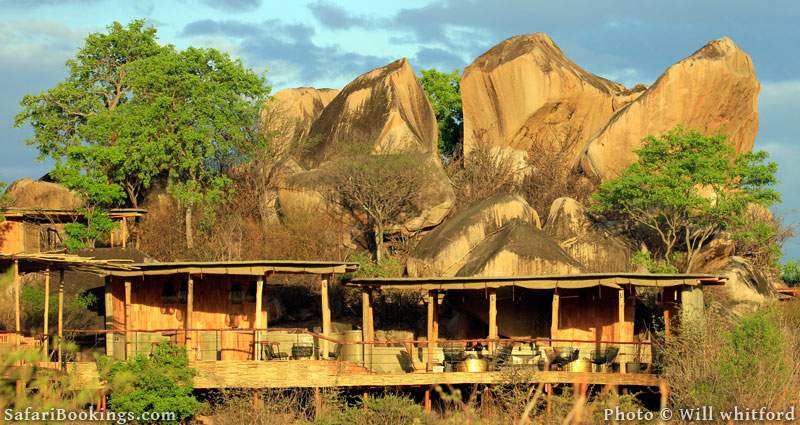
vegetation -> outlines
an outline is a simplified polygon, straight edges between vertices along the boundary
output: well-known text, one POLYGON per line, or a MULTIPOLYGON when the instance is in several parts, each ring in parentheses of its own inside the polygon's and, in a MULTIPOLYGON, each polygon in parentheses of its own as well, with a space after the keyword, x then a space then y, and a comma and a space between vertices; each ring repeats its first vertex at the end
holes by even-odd
POLYGON ((106 357, 98 358, 98 366, 108 383, 111 395, 108 404, 112 411, 134 412, 138 416, 145 412, 175 412, 178 420, 182 421, 195 415, 201 404, 193 395, 192 378, 196 372, 188 366, 188 357, 184 348, 165 342, 154 346, 151 356, 141 353, 126 361, 115 362, 106 357))
POLYGON ((690 408, 701 405, 713 406, 717 411, 731 409, 736 406, 766 406, 767 410, 782 410, 797 402, 797 393, 790 390, 800 384, 800 371, 797 366, 800 341, 797 329, 800 310, 797 301, 789 301, 779 307, 766 307, 740 318, 730 315, 727 310, 718 305, 707 311, 704 317, 681 325, 680 332, 667 340, 663 348, 663 371, 671 386, 671 400, 676 408, 690 408))
POLYGON ((420 82, 434 111, 437 121, 439 133, 438 149, 441 156, 445 158, 452 158, 460 153, 463 142, 463 115, 460 91, 460 71, 456 69, 450 73, 445 73, 432 68, 421 71, 420 82))
POLYGON ((428 174, 426 161, 414 155, 399 153, 388 153, 376 154, 362 153, 350 155, 338 162, 336 170, 332 174, 333 191, 329 195, 334 202, 350 213, 357 222, 365 226, 366 231, 371 237, 373 252, 376 262, 380 264, 385 253, 385 241, 387 232, 393 224, 397 224, 417 211, 416 199, 419 191, 427 182, 424 177, 428 174))
POLYGON ((16 116, 16 126, 28 123, 34 128, 33 137, 25 142, 39 149, 40 157, 51 157, 55 162, 54 177, 83 196, 89 209, 89 231, 72 230, 78 239, 92 240, 95 234, 109 231, 105 223, 95 222, 100 210, 120 205, 126 198, 129 206, 137 207, 143 191, 149 188, 156 178, 167 176, 169 189, 186 209, 186 246, 192 246, 191 212, 196 205, 219 200, 230 182, 223 171, 246 156, 248 151, 264 145, 257 129, 259 107, 269 91, 263 79, 244 67, 241 62, 213 49, 189 48, 181 52, 170 45, 159 45, 154 27, 145 27, 144 20, 136 20, 124 26, 116 22, 109 26, 107 32, 90 34, 76 57, 67 61, 68 77, 62 82, 41 94, 25 96, 21 102, 22 111, 16 116))
POLYGON ((684 272, 692 272, 697 254, 710 240, 740 223, 750 203, 768 207, 779 200, 779 193, 772 189, 776 181, 775 175, 777 164, 767 161, 767 153, 759 152, 736 155, 734 150, 725 140, 724 136, 706 136, 694 131, 678 127, 658 137, 649 136, 643 139, 643 146, 635 152, 640 159, 617 178, 603 183, 593 198, 592 211, 618 217, 629 225, 632 232, 642 232, 644 241, 652 241, 652 251, 657 260, 671 265, 684 272))
POLYGON ((787 285, 792 287, 797 286, 800 281, 800 261, 796 260, 791 260, 786 262, 781 265, 781 278, 787 285))
MULTIPOLYGON (((0 374, 4 379, 0 380, 0 411, 6 412, 6 409, 13 409, 19 412, 29 408, 35 412, 45 412, 51 409, 64 409, 70 411, 76 411, 97 400, 100 392, 80 384, 74 371, 69 369, 65 372, 53 369, 29 367, 25 368, 16 367, 20 364, 31 365, 44 361, 48 361, 38 349, 20 348, 8 352, 7 347, 0 346, 0 374), (17 394, 15 382, 20 382, 25 391, 17 394)), ((66 351, 72 351, 75 347, 70 345, 65 347, 66 351)))

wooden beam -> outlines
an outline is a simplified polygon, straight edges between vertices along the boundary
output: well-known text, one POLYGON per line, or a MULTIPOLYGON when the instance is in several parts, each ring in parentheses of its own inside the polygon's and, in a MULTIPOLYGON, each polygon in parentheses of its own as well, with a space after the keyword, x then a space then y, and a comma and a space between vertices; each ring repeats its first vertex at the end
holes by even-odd
POLYGON ((553 294, 552 304, 551 325, 551 339, 558 339, 559 319, 559 295, 556 290, 553 294))
POLYGON ((321 341, 320 346, 321 351, 320 358, 327 359, 329 354, 329 342, 326 338, 330 338, 332 331, 331 314, 329 296, 329 279, 333 276, 332 275, 320 280, 321 307, 322 321, 322 334, 325 338, 321 341))
MULTIPOLYGON (((109 331, 113 330, 113 304, 112 281, 110 275, 105 278, 104 294, 105 314, 105 330, 109 331)), ((110 357, 114 355, 114 342, 115 334, 112 332, 106 332, 106 355, 110 357)), ((60 296, 63 300, 63 278, 60 296)))
MULTIPOLYGON (((627 335, 623 335, 625 332, 626 327, 625 324, 625 288, 618 289, 618 331, 621 333, 617 337, 618 340, 623 341, 627 341, 627 335)), ((620 367, 619 369, 620 373, 626 373, 626 369, 625 358, 620 363, 620 367)))
POLYGON ((256 293, 254 317, 254 328, 256 329, 254 332, 254 360, 261 360, 261 347, 260 343, 261 339, 261 333, 260 329, 262 328, 262 302, 264 282, 263 278, 259 278, 256 282, 256 293))
POLYGON ((131 315, 131 281, 127 279, 124 283, 124 314, 125 332, 124 336, 125 346, 125 359, 130 358, 129 352, 130 352, 131 337, 128 331, 129 329, 133 328, 130 317, 131 315))
POLYGON ((12 266, 12 275, 14 291, 15 305, 15 322, 16 342, 17 347, 20 343, 21 331, 21 317, 20 294, 20 280, 19 267, 18 260, 14 260, 12 266))
POLYGON ((489 351, 490 353, 494 353, 496 347, 496 343, 495 341, 498 337, 497 312, 497 296, 495 288, 489 288, 488 293, 489 300, 488 327, 489 351))
POLYGON ((435 290, 430 290, 428 294, 427 319, 427 355, 426 370, 431 372, 433 365, 433 355, 436 345, 438 337, 438 292, 435 290))
MULTIPOLYGON (((63 363, 63 309, 64 287, 64 270, 62 269, 59 274, 58 297, 58 331, 58 342, 57 340, 58 353, 57 360, 60 368, 63 363)), ((110 334, 106 334, 106 338, 108 338, 110 334)))
POLYGON ((45 271, 44 305, 43 318, 43 352, 45 357, 49 362, 49 311, 50 289, 50 269, 48 266, 45 271))
POLYGON ((194 328, 193 313, 194 307, 193 303, 194 297, 194 281, 190 273, 187 277, 187 296, 186 315, 184 323, 185 327, 185 342, 188 355, 190 359, 196 358, 196 354, 193 349, 193 339, 189 334, 189 329, 194 328))

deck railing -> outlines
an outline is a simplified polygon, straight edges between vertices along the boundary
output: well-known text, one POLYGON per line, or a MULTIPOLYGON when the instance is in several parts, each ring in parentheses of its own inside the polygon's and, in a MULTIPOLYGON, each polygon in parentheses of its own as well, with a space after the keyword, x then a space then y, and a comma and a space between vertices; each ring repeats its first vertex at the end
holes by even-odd
MULTIPOLYGON (((550 370, 584 372, 652 373, 656 371, 658 352, 650 342, 538 338, 456 339, 439 339, 430 342, 425 339, 405 338, 362 340, 360 331, 354 330, 327 336, 301 328, 238 329, 221 328, 215 329, 80 330, 64 330, 65 340, 77 342, 78 351, 64 354, 63 361, 93 361, 95 356, 110 351, 116 359, 127 359, 138 353, 150 353, 155 344, 164 341, 186 346, 190 361, 204 361, 249 360, 274 362, 307 359, 327 360, 360 367, 363 371, 373 373, 477 371, 490 371, 513 367, 541 371, 550 370)), ((0 346, 16 340, 17 334, 0 334, 0 346)), ((50 360, 56 360, 57 341, 50 341, 50 360)), ((24 338, 28 343, 41 340, 40 336, 24 338)))

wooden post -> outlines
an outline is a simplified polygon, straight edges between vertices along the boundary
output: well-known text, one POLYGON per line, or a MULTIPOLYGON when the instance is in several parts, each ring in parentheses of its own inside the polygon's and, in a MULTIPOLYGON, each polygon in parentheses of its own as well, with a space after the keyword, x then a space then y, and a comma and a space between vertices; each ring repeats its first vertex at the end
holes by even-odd
MULTIPOLYGON (((666 290, 662 289, 662 305, 664 320, 664 327, 665 337, 669 337, 671 334, 670 324, 671 320, 670 315, 670 311, 668 307, 668 302, 666 298, 667 292, 666 290)), ((670 290, 670 294, 674 294, 674 292, 670 290)))
POLYGON ((431 413, 432 409, 431 395, 431 391, 430 387, 425 388, 424 397, 424 409, 425 413, 431 413))
POLYGON ((124 215, 122 218, 121 235, 121 244, 122 248, 126 248, 127 246, 127 236, 128 232, 127 225, 127 219, 124 215))
POLYGON ((262 318, 262 301, 264 281, 263 278, 259 278, 256 282, 256 297, 255 301, 254 324, 255 331, 254 332, 254 360, 261 360, 261 349, 260 340, 262 324, 261 322, 262 318))
POLYGON ((14 260, 12 266, 12 274, 14 290, 15 306, 15 323, 16 341, 16 345, 19 346, 20 344, 21 332, 20 287, 20 280, 19 265, 18 260, 14 260))
POLYGON ((668 408, 669 396, 669 387, 667 381, 663 379, 659 381, 660 403, 660 409, 662 410, 668 408))
MULTIPOLYGON (((625 335, 625 292, 624 288, 618 289, 618 324, 619 340, 623 342, 627 342, 627 335, 625 335)), ((619 363, 621 367, 619 369, 620 373, 626 373, 626 359, 622 359, 619 363)))
POLYGON ((320 284, 322 317, 322 332, 323 338, 320 344, 321 353, 320 354, 320 358, 327 359, 329 355, 329 339, 332 332, 331 314, 328 289, 329 289, 329 279, 326 275, 326 278, 320 280, 320 284))
POLYGON ((124 336, 125 346, 125 359, 131 358, 129 354, 130 350, 131 338, 130 334, 129 329, 131 329, 131 322, 130 318, 131 312, 131 281, 127 280, 124 283, 124 312, 125 332, 124 336))
MULTIPOLYGON (((57 340, 58 354, 57 359, 59 365, 62 365, 63 347, 63 309, 64 287, 64 270, 62 269, 59 274, 58 297, 58 342, 57 340)), ((108 338, 108 334, 106 334, 106 338, 108 338)))
MULTIPOLYGON (((264 308, 263 306, 264 311, 263 312, 263 329, 264 327, 265 331, 265 333, 269 326, 269 311, 268 294, 266 294, 268 298, 264 298, 262 301, 264 308)), ((265 285, 268 281, 269 273, 265 273, 264 278, 265 285)))
POLYGON ((552 410, 552 402, 553 388, 552 384, 545 384, 546 402, 546 414, 549 419, 550 414, 552 410))
POLYGON ((49 362, 49 313, 50 279, 50 270, 49 265, 45 271, 44 305, 43 318, 43 352, 45 357, 49 362))
POLYGON ((319 387, 314 387, 313 392, 314 411, 314 415, 315 419, 321 419, 322 410, 322 401, 321 392, 319 387))
POLYGON ((362 288, 362 340, 363 344, 362 355, 363 366, 371 369, 372 363, 372 358, 374 335, 374 327, 372 314, 371 295, 371 288, 362 288))
POLYGON ((194 328, 193 316, 194 282, 192 276, 188 274, 187 283, 187 296, 186 315, 184 324, 185 326, 185 341, 187 352, 189 359, 193 359, 197 356, 192 356, 193 352, 193 338, 190 337, 190 330, 194 328))
MULTIPOLYGON (((114 356, 114 342, 115 334, 112 332, 113 328, 113 305, 112 282, 111 277, 107 276, 105 279, 104 300, 105 314, 106 345, 106 355, 110 357, 114 356)), ((59 296, 61 297, 63 303, 63 277, 59 296)), ((63 276, 63 270, 61 275, 63 276)))
MULTIPOLYGON (((558 335, 559 323, 559 295, 556 290, 554 290, 552 302, 551 327, 551 339, 557 339, 558 335)), ((555 346, 554 345, 551 340, 551 345, 555 346)))
POLYGON ((426 371, 432 371, 433 363, 433 355, 438 337, 438 292, 435 290, 430 290, 428 295, 427 322, 427 356, 426 371))
POLYGON ((496 343, 495 341, 498 337, 497 312, 497 307, 496 303, 497 299, 496 290, 495 288, 488 289, 489 303, 488 326, 489 352, 493 354, 496 347, 496 343))

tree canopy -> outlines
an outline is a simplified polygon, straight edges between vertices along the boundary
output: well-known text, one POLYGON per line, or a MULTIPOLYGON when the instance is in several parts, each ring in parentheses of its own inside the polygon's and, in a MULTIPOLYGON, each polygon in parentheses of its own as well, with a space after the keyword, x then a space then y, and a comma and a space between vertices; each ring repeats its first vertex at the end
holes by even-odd
POLYGON ((259 108, 270 91, 264 79, 225 54, 213 49, 190 48, 181 51, 170 45, 159 45, 154 28, 145 26, 144 20, 134 20, 126 26, 116 22, 107 28, 107 32, 90 34, 75 57, 67 61, 68 75, 62 82, 40 94, 25 96, 21 102, 21 111, 16 117, 17 127, 29 123, 33 129, 33 137, 25 142, 37 147, 41 157, 51 157, 56 163, 52 176, 83 195, 89 205, 107 208, 125 203, 136 208, 144 192, 156 178, 166 177, 169 189, 187 209, 202 201, 217 199, 229 181, 222 171, 264 143, 258 131, 259 108))
POLYGON ((460 71, 457 69, 448 74, 432 68, 420 71, 422 75, 420 82, 432 106, 437 119, 439 134, 438 148, 441 155, 447 157, 451 157, 458 152, 463 140, 463 116, 460 89, 460 71))
POLYGON ((603 183, 593 197, 593 210, 599 213, 616 216, 629 224, 632 229, 646 233, 645 240, 657 241, 652 248, 656 258, 686 272, 691 271, 697 252, 714 237, 738 225, 750 204, 769 206, 779 201, 779 194, 775 189, 777 164, 768 161, 766 152, 736 154, 723 135, 707 136, 695 131, 678 127, 658 137, 649 136, 644 139, 642 147, 635 152, 640 158, 617 178, 603 183))

